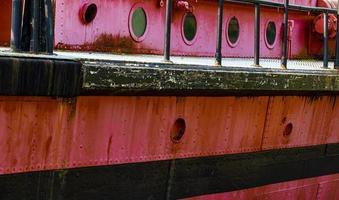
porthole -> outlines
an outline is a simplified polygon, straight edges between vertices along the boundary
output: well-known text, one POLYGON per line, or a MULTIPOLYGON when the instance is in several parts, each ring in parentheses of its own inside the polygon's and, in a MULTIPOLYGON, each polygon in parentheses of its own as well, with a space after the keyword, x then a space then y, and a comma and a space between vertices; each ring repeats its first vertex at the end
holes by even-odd
POLYGON ((186 44, 191 45, 194 43, 196 37, 197 29, 197 24, 196 17, 193 15, 194 14, 189 12, 184 15, 182 26, 182 35, 184 40, 186 44))
POLYGON ((145 37, 146 32, 147 28, 147 16, 145 10, 141 7, 135 7, 131 12, 129 21, 129 25, 130 33, 133 39, 138 42, 142 41, 145 37))
POLYGON ((234 15, 229 21, 227 27, 227 40, 229 44, 231 47, 235 47, 237 44, 239 40, 240 32, 240 28, 239 21, 234 15))
POLYGON ((269 21, 267 24, 265 34, 265 38, 266 44, 268 48, 273 48, 275 44, 276 40, 276 34, 277 34, 276 30, 276 26, 274 22, 273 21, 269 21))
POLYGON ((179 143, 184 135, 185 133, 186 127, 186 123, 184 119, 180 118, 178 118, 175 122, 171 130, 171 139, 173 143, 179 143))
POLYGON ((82 24, 88 24, 92 22, 95 18, 97 14, 97 8, 96 4, 92 3, 85 3, 81 8, 79 13, 81 21, 84 23, 82 24))

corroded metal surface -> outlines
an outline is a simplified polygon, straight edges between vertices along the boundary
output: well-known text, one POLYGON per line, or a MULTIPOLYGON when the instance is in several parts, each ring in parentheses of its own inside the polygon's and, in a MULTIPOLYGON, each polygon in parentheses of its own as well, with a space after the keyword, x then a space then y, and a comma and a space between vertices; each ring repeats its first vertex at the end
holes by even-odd
POLYGON ((255 151, 260 149, 262 130, 265 118, 265 110, 267 102, 267 97, 238 99, 234 98, 195 98, 183 99, 171 97, 80 97, 74 102, 68 102, 50 99, 31 99, 9 98, 3 97, 1 103, 1 123, 7 125, 2 127, 1 134, 1 151, 6 152, 1 158, 2 168, 1 173, 5 173, 53 168, 62 168, 135 162, 169 159, 169 158, 199 156, 227 153, 255 151), (171 142, 169 132, 174 122, 178 117, 182 117, 186 120, 187 128, 184 142, 176 145, 171 142), (251 133, 252 137, 248 139, 246 135, 251 133), (258 116, 255 120, 251 116, 258 116), (216 109, 211 109, 214 104, 216 109), (208 131, 213 129, 213 133, 208 131), (208 136, 214 134, 212 138, 208 136))
POLYGON ((279 148, 283 148, 302 145, 310 145, 319 143, 331 143, 339 140, 339 105, 337 97, 333 97, 322 97, 311 99, 313 98, 301 97, 272 97, 271 96, 267 114, 267 118, 263 141, 263 149, 279 148))
POLYGON ((320 200, 337 199, 339 195, 339 174, 335 174, 337 175, 326 176, 301 180, 293 181, 282 183, 274 184, 266 186, 260 187, 239 191, 218 194, 214 194, 189 198, 186 198, 186 200, 237 200, 256 199, 254 200, 263 199, 273 199, 277 200, 294 199, 313 199, 320 200))
MULTIPOLYGON (((0 97, 0 104, 0 136, 0 169, 0 173, 5 174, 41 170, 140 162, 178 158, 185 158, 251 152, 272 149, 332 143, 339 143, 338 130, 339 119, 338 98, 334 97, 323 97, 319 98, 286 96, 286 97, 184 97, 116 97, 82 96, 74 99, 55 99, 44 97, 0 97), (179 118, 183 119, 186 127, 179 142, 172 142, 172 132, 175 121, 179 118), (293 125, 287 131, 288 123, 293 125)), ((332 148, 329 152, 334 155, 339 151, 332 148)))

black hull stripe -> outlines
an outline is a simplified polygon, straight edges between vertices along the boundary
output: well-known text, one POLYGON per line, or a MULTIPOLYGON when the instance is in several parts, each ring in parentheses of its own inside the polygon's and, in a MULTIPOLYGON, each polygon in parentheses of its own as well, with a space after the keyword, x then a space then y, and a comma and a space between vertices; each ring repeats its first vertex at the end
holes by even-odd
POLYGON ((42 200, 47 199, 57 200, 68 199, 153 199, 173 199, 238 190, 293 180, 308 178, 339 173, 339 144, 333 144, 308 147, 274 150, 262 152, 220 156, 161 161, 110 166, 103 166, 63 170, 57 170, 7 175, 0 176, 0 199, 23 199, 27 200, 32 199, 42 200))

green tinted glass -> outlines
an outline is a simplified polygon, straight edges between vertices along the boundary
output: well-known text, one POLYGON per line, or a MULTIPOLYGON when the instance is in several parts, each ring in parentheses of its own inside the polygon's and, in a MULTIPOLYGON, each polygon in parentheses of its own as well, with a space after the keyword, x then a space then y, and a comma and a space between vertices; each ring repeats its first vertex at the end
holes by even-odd
POLYGON ((189 13, 185 15, 183 29, 184 27, 184 36, 187 41, 192 41, 194 38, 196 34, 197 30, 197 24, 195 16, 191 13, 189 13))
POLYGON ((133 12, 132 19, 132 29, 135 36, 138 37, 138 38, 143 36, 146 30, 147 22, 147 18, 144 9, 140 8, 138 8, 133 12))
POLYGON ((274 22, 269 22, 267 26, 266 32, 266 36, 267 42, 269 45, 273 45, 276 39, 276 27, 274 22))
POLYGON ((234 44, 238 41, 239 35, 239 28, 240 30, 238 19, 236 17, 232 17, 230 21, 229 20, 228 29, 228 35, 229 41, 233 44, 234 44))

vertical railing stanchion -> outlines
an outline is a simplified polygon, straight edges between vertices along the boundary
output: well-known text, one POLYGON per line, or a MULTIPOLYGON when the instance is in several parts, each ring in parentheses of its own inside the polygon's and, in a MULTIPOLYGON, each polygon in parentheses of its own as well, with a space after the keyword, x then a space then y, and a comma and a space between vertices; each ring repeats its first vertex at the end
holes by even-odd
POLYGON ((259 67, 260 65, 260 5, 259 3, 255 3, 255 17, 254 38, 254 66, 259 67))
POLYGON ((217 36, 216 52, 215 57, 215 63, 217 66, 221 66, 222 64, 222 33, 223 15, 223 1, 225 0, 218 0, 218 19, 217 36))
MULTIPOLYGON (((337 23, 336 41, 335 59, 334 66, 335 69, 339 69, 339 23, 337 23)), ((339 18, 339 0, 338 1, 337 8, 337 12, 336 14, 338 20, 339 18)))
POLYGON ((323 49, 323 68, 328 68, 328 12, 324 12, 324 31, 323 38, 324 36, 323 49))
POLYGON ((12 18, 11 25, 11 39, 10 43, 11 49, 15 52, 19 51, 21 49, 20 45, 21 41, 21 32, 22 14, 22 0, 12 0, 12 15, 11 20, 12 18))
POLYGON ((32 13, 32 34, 30 43, 30 50, 33 52, 37 53, 39 50, 39 29, 40 25, 39 23, 40 15, 39 17, 40 11, 40 4, 39 0, 32 0, 32 5, 31 9, 32 13))
POLYGON ((172 12, 172 0, 166 0, 166 12, 165 27, 165 31, 164 48, 164 61, 166 62, 170 62, 170 52, 171 34, 171 30, 172 12))
POLYGON ((53 20, 52 5, 51 0, 44 0, 45 6, 45 19, 47 27, 46 32, 46 51, 48 54, 52 54, 53 53, 54 41, 53 20))
POLYGON ((282 50, 281 66, 283 69, 287 69, 287 47, 288 29, 288 14, 289 4, 289 0, 285 0, 284 3, 284 14, 283 29, 283 33, 282 50))

